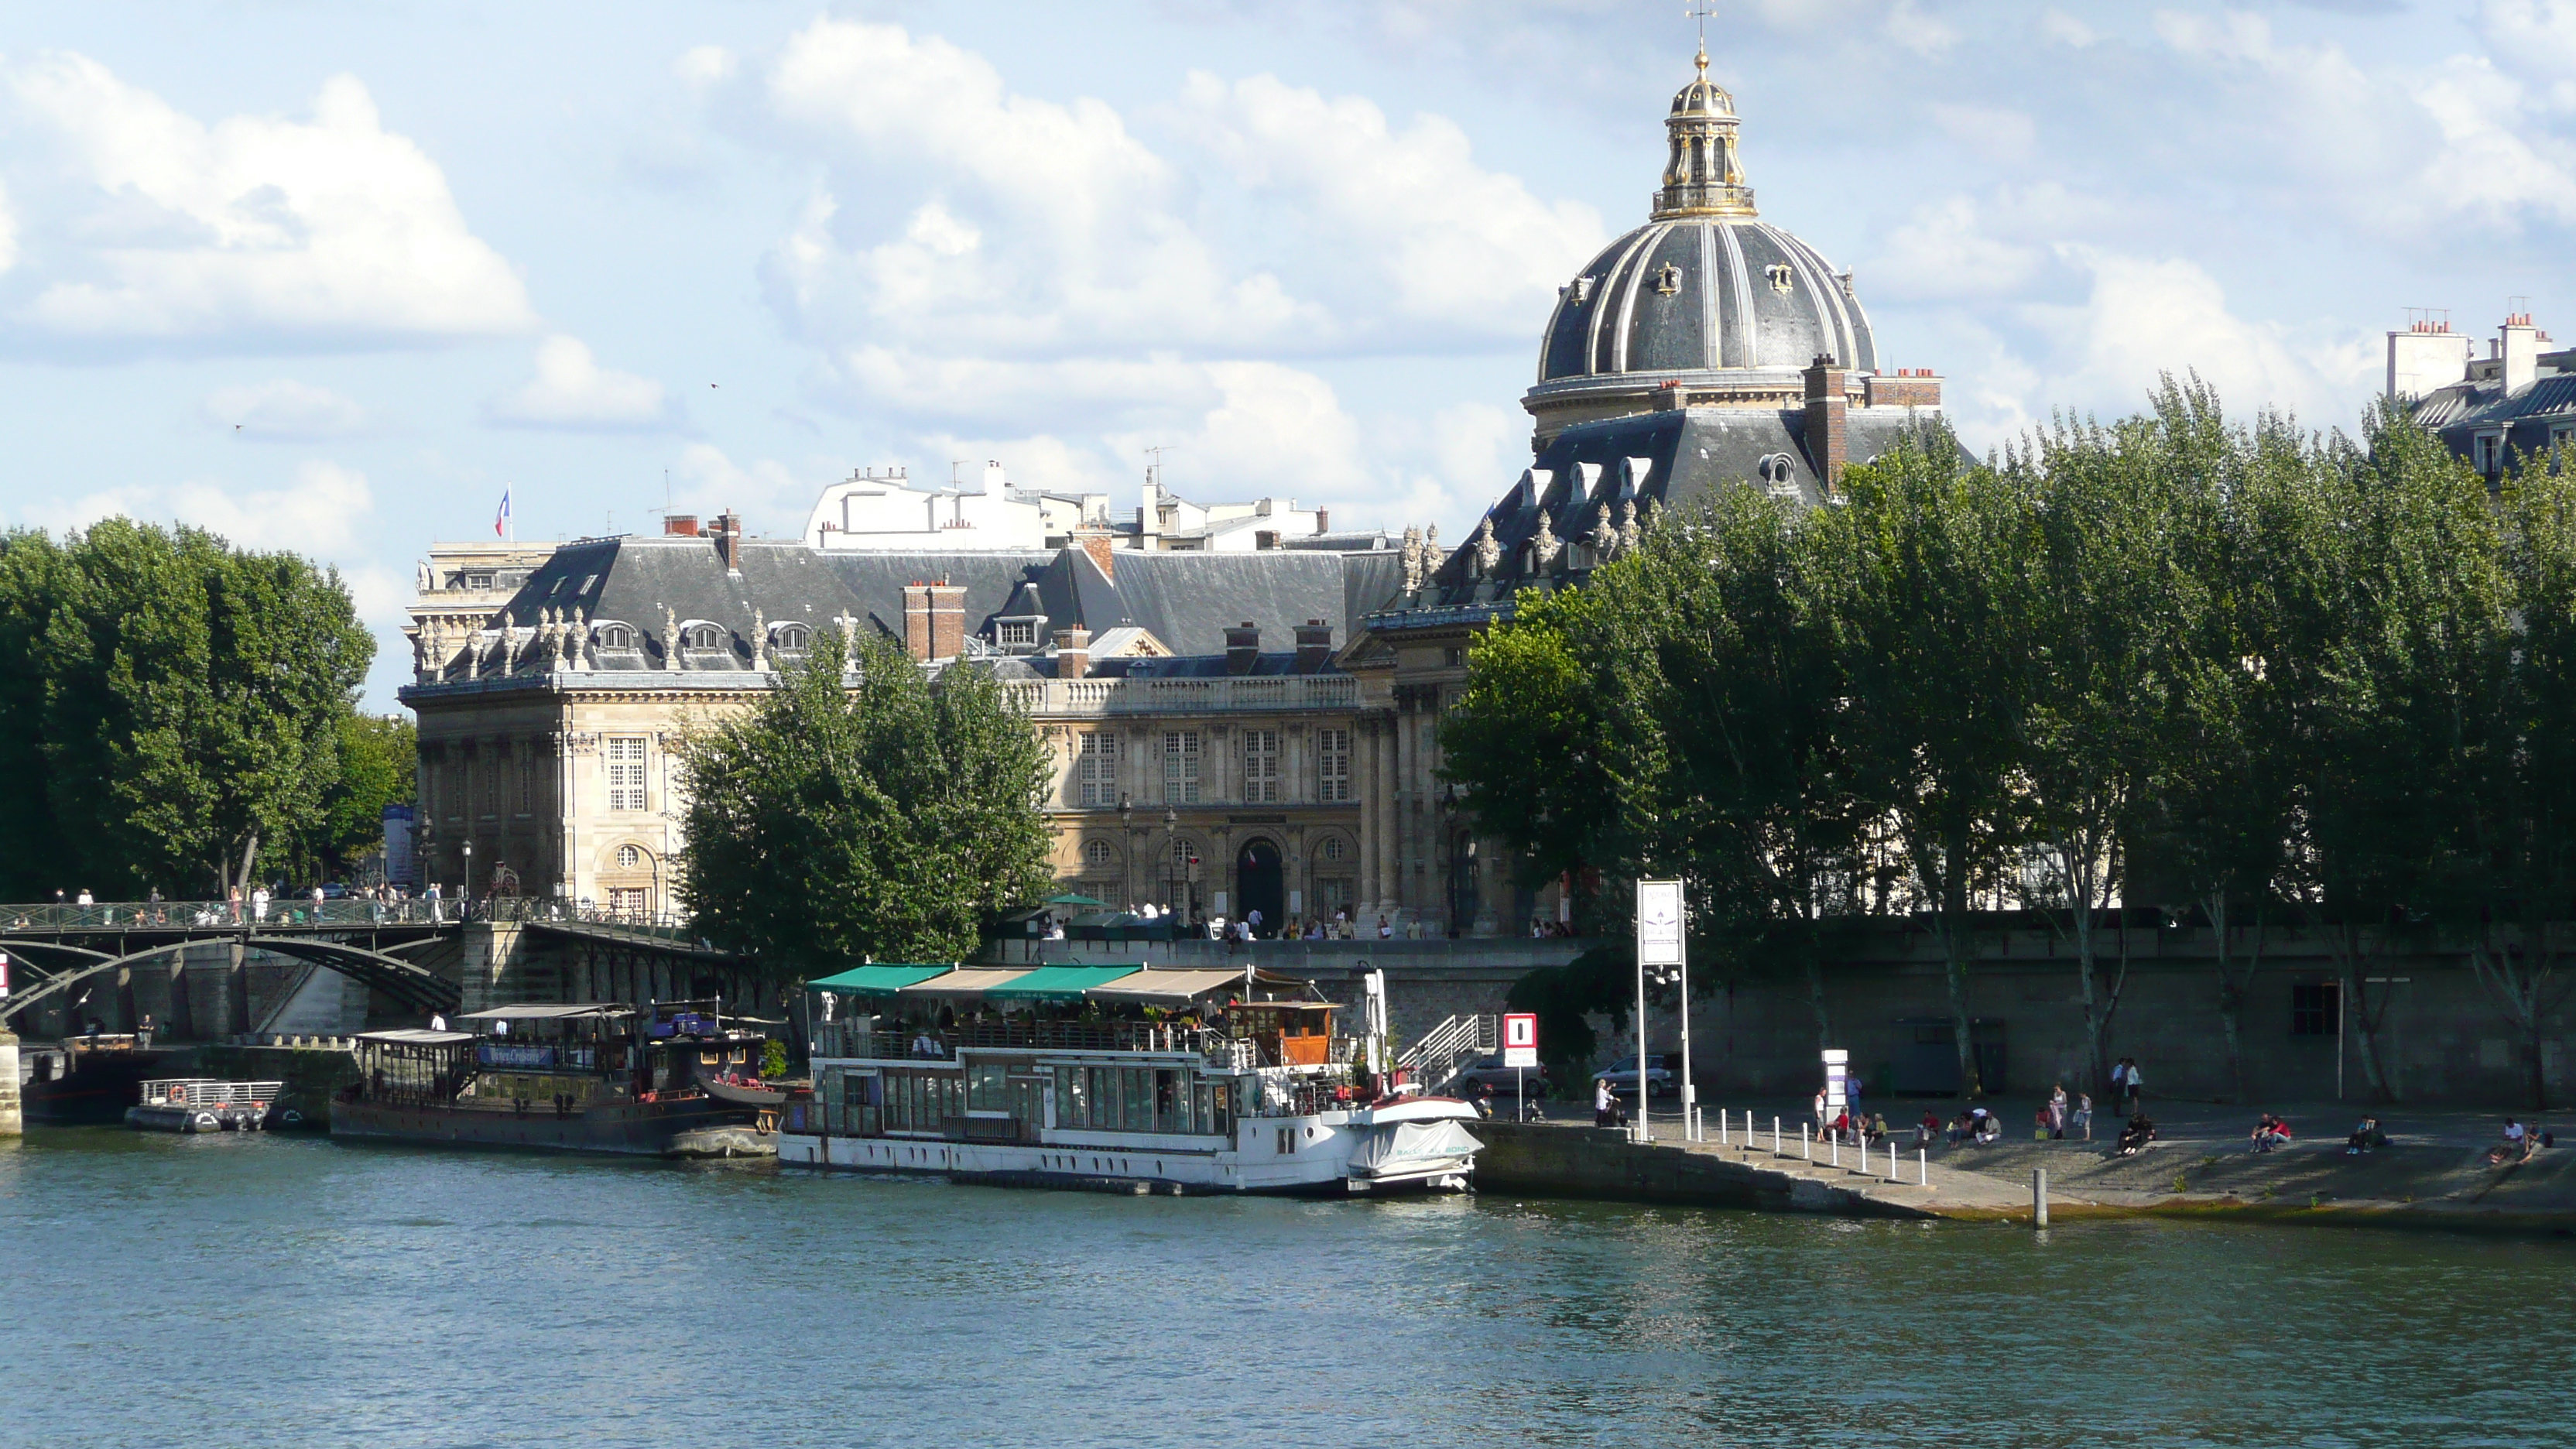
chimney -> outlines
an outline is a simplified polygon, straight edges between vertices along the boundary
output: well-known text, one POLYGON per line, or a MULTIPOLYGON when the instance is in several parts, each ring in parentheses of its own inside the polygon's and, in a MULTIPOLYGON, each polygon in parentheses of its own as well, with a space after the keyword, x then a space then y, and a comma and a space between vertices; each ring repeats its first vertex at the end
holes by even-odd
POLYGON ((1056 677, 1060 680, 1074 680, 1084 678, 1088 673, 1091 636, 1087 629, 1072 628, 1055 631, 1054 638, 1056 649, 1056 677))
POLYGON ((1329 532, 1329 509, 1320 507, 1316 510, 1317 524, 1315 532, 1320 536, 1329 532))
POLYGON ((1838 489, 1846 459, 1846 418, 1845 373, 1829 355, 1819 354, 1803 373, 1805 408, 1804 441, 1809 461, 1828 492, 1838 489))
POLYGON ((904 634, 907 655, 917 662, 927 662, 932 658, 930 586, 915 581, 903 590, 904 634))
POLYGON ((1110 531, 1104 528, 1086 526, 1074 529, 1071 536, 1075 544, 1086 553, 1104 576, 1114 579, 1114 539, 1110 531))
POLYGON ((1253 622, 1246 621, 1240 625, 1225 629, 1225 643, 1226 673, 1230 676, 1244 676, 1252 674, 1256 666, 1259 652, 1259 630, 1253 622))
POLYGON ((1332 651, 1332 628, 1325 620, 1311 619, 1296 628, 1296 673, 1307 674, 1321 672, 1328 662, 1332 651))
POLYGON ((1257 551, 1270 551, 1279 548, 1280 534, 1275 530, 1255 530, 1255 545, 1257 551))
POLYGON ((2537 335, 2528 312, 2508 313, 2502 327, 2498 352, 2502 360, 2501 379, 2507 397, 2526 388, 2537 380, 2537 335))
POLYGON ((716 544, 729 574, 739 574, 741 570, 742 546, 742 520, 738 513, 728 510, 716 520, 716 544))
POLYGON ((699 537, 699 523, 696 515, 670 514, 665 517, 664 536, 687 537, 699 537))

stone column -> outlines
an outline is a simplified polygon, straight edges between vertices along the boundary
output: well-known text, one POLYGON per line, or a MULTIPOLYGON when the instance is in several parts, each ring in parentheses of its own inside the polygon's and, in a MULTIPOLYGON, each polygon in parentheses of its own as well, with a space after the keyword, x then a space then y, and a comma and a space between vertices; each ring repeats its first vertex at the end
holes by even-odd
POLYGON ((1375 753, 1380 781, 1381 818, 1378 844, 1379 864, 1379 896, 1376 914, 1394 915, 1401 907, 1400 856, 1402 802, 1402 783, 1398 769, 1397 748, 1398 715, 1391 710, 1379 715, 1375 753))
POLYGON ((0 1137, 21 1135, 23 1131, 20 1079, 19 1038, 4 1028, 0 1028, 0 1137))
POLYGON ((1350 721, 1353 748, 1352 781, 1359 809, 1356 839, 1358 881, 1351 906, 1355 916, 1370 910, 1377 898, 1378 870, 1376 856, 1380 809, 1378 781, 1374 763, 1375 745, 1373 728, 1366 716, 1354 716, 1350 721))

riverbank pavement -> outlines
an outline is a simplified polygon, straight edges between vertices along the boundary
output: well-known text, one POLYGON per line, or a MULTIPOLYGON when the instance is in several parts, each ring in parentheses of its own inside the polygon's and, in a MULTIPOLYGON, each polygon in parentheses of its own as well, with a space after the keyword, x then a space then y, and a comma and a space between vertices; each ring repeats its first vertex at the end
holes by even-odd
POLYGON ((2006 1097, 1986 1103, 2007 1126, 2003 1139, 1990 1145, 1936 1143, 1918 1159, 1911 1126, 1927 1106, 1946 1120, 1960 1109, 1956 1099, 1870 1104, 1889 1117, 1898 1155, 1892 1180, 1884 1143, 1861 1166, 1856 1149, 1811 1143, 1812 1158, 1802 1155, 1796 1128, 1806 1120, 1803 1104, 1764 1101, 1727 1109, 1727 1142, 1718 1141, 1717 1104, 1704 1107, 1708 1141, 1684 1143, 1677 1115, 1656 1118, 1652 1145, 1632 1143, 1623 1129, 1593 1129, 1588 1117, 1517 1127, 1489 1121, 1476 1130, 1494 1139, 1479 1165, 1479 1182, 1504 1189, 1902 1217, 2028 1221, 2034 1169, 2046 1169, 2051 1218, 2200 1215, 2475 1230, 2576 1232, 2576 1112, 2559 1121, 2503 1112, 2301 1103, 2264 1107, 2148 1101, 2159 1137, 2134 1156, 2117 1156, 2112 1141, 2124 1119, 2097 1112, 2095 1141, 2035 1139, 2030 1122, 2038 1104, 2006 1097), (2568 1129, 2571 1138, 2519 1162, 2488 1163, 2508 1114, 2539 1130, 2568 1129), (2292 1123, 2293 1141, 2264 1154, 2251 1151, 2251 1126, 2264 1109, 2292 1123), (2345 1140, 2366 1112, 2379 1117, 2388 1146, 2348 1155, 2345 1140), (1780 1150, 1773 1149, 1770 1124, 1778 1115, 1780 1150))

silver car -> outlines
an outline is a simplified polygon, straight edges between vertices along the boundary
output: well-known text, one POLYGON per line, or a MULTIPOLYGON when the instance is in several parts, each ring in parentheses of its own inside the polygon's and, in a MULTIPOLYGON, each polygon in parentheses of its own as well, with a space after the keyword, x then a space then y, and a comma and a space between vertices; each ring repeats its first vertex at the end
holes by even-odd
MULTIPOLYGON (((1609 1067, 1593 1074, 1594 1083, 1607 1082, 1615 1096, 1632 1097, 1636 1094, 1638 1077, 1634 1054, 1616 1059, 1609 1067)), ((1644 1078, 1649 1098, 1672 1096, 1676 1090, 1676 1082, 1667 1065, 1667 1058, 1661 1054, 1649 1054, 1644 1078)))
POLYGON ((1501 1053, 1484 1055, 1459 1075, 1452 1089, 1453 1094, 1464 1095, 1472 1086, 1481 1085, 1491 1088, 1499 1099, 1510 1099, 1518 1084, 1533 1099, 1549 1096, 1552 1087, 1541 1068, 1514 1069, 1504 1066, 1501 1053))

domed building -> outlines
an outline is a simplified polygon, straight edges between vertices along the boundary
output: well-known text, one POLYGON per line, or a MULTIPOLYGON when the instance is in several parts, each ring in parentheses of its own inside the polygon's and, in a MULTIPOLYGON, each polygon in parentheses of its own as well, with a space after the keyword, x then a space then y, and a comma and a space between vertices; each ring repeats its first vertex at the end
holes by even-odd
POLYGON ((1453 791, 1439 781, 1438 717, 1463 687, 1475 635, 1509 613, 1520 590, 1580 585, 1594 567, 1633 547, 1650 516, 1720 488, 1750 486, 1817 505, 1832 497, 1847 464, 1876 457, 1908 422, 1939 411, 1941 381, 1930 369, 1887 369, 1851 278, 1798 236, 1760 219, 1740 154, 1734 99, 1708 77, 1705 51, 1666 114, 1667 160, 1647 221, 1601 250, 1563 288, 1540 341, 1536 382, 1522 398, 1535 423, 1532 463, 1464 540, 1444 555, 1436 532, 1408 537, 1398 597, 1369 613, 1344 662, 1385 705, 1357 719, 1365 866, 1361 899, 1381 911, 1466 935, 1518 934, 1529 919, 1560 920, 1561 889, 1527 884, 1500 843, 1476 839, 1453 791))
POLYGON ((1533 581, 1575 581, 1630 542, 1648 505, 1671 507, 1715 486, 1751 485, 1816 504, 1831 496, 1847 463, 1874 457, 1906 423, 1940 407, 1940 378, 1930 369, 1886 369, 1852 278, 1801 238, 1760 218, 1743 168, 1734 99, 1708 76, 1704 49, 1666 115, 1667 160, 1648 220, 1602 249, 1564 288, 1542 334, 1536 382, 1522 398, 1535 423, 1532 465, 1455 552, 1425 570, 1423 601, 1451 604, 1493 603, 1533 581))

